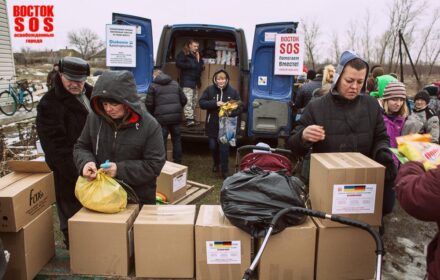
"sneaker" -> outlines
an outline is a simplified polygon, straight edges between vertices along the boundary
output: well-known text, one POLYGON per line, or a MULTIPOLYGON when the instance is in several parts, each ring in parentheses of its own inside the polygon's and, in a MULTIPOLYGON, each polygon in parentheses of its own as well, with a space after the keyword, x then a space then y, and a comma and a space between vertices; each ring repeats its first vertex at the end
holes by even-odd
POLYGON ((195 121, 190 119, 189 118, 186 122, 186 126, 188 127, 192 127, 196 125, 195 121))

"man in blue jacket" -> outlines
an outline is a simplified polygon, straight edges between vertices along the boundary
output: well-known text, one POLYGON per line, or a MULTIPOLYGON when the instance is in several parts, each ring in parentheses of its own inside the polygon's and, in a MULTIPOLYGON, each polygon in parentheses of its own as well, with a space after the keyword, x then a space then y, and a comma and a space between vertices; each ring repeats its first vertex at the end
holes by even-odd
POLYGON ((200 84, 200 79, 201 73, 203 69, 203 61, 198 50, 199 44, 196 40, 191 39, 187 43, 182 51, 177 55, 176 62, 176 66, 180 69, 181 73, 180 78, 180 84, 186 97, 188 101, 184 108, 184 113, 186 120, 186 126, 190 127, 195 125, 194 114, 195 105, 198 99, 196 90, 198 85, 200 84))

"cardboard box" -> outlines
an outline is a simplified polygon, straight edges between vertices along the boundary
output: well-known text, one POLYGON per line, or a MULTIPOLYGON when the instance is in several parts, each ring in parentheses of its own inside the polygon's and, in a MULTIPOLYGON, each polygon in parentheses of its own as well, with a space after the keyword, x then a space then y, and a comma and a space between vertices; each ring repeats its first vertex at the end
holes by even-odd
POLYGON ((108 214, 91 211, 83 208, 68 220, 69 230, 70 252, 70 265, 71 273, 76 274, 109 275, 118 276, 128 276, 132 265, 133 257, 133 234, 132 227, 135 219, 139 211, 139 205, 128 204, 125 210, 115 214, 108 214))
MULTIPOLYGON (((315 248, 316 244, 317 228, 311 219, 308 218, 303 224, 292 227, 285 228, 281 233, 271 236, 262 256, 259 265, 259 279, 285 280, 304 279, 314 279, 315 248)), ((262 240, 261 238, 260 245, 262 240)))
POLYGON ((240 75, 240 70, 238 66, 228 65, 226 67, 226 71, 227 71, 229 75, 231 80, 237 80, 238 82, 240 75))
POLYGON ((352 227, 325 227, 319 219, 313 219, 318 227, 318 237, 316 259, 316 280, 364 279, 373 279, 376 267, 375 242, 372 236, 364 230, 352 227))
MULTIPOLYGON (((220 70, 221 69, 226 70, 226 66, 228 65, 222 64, 209 64, 209 80, 212 80, 212 78, 216 72, 220 70)), ((205 70, 206 72, 206 69, 205 70)))
POLYGON ((231 279, 241 279, 246 269, 249 268, 251 259, 251 236, 245 232, 231 224, 224 214, 219 205, 202 205, 200 208, 195 228, 196 252, 196 279, 210 279, 214 280, 231 279))
POLYGON ((1 178, 0 179, 0 215, 1 219, 0 226, 0 231, 7 232, 18 232, 22 227, 30 222, 54 203, 55 199, 54 183, 53 176, 51 171, 44 161, 23 161, 15 160, 8 162, 8 166, 13 172, 1 178))
POLYGON ((177 68, 176 63, 172 62, 168 62, 167 64, 166 62, 164 69, 163 67, 163 72, 168 75, 174 80, 178 81, 180 78, 180 69, 177 68))
POLYGON ((182 197, 186 194, 187 188, 187 175, 188 167, 186 166, 175 163, 168 161, 166 161, 157 180, 157 192, 164 194, 169 202, 173 202, 182 197))
MULTIPOLYGON (((310 178, 310 197, 312 209, 342 216, 362 221, 372 225, 381 225, 384 181, 385 168, 383 166, 369 158, 359 153, 317 153, 311 155, 310 178)), ((323 226, 344 226, 344 225, 327 220, 322 220, 323 226)))
POLYGON ((0 233, 0 238, 1 238, 5 248, 10 254, 10 260, 7 266, 6 274, 3 279, 19 280, 24 279, 30 280, 34 278, 44 266, 55 254, 55 247, 53 227, 53 218, 54 206, 47 208, 40 214, 36 216, 34 220, 27 224, 19 231, 15 233, 7 232, 0 233))
POLYGON ((195 205, 145 205, 140 212, 134 224, 135 265, 136 269, 136 277, 163 278, 194 278, 194 239, 195 205))

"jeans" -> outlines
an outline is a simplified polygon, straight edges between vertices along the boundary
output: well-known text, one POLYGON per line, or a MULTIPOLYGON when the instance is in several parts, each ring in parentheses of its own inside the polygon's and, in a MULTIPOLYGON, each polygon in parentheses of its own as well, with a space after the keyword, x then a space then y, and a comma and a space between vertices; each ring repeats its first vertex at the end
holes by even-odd
POLYGON ((221 173, 223 173, 227 174, 228 172, 229 146, 229 143, 223 144, 218 142, 218 139, 213 137, 209 137, 209 148, 211 152, 215 167, 216 166, 220 165, 221 169, 221 173))
POLYGON ((175 124, 171 125, 163 125, 162 127, 162 131, 165 148, 165 152, 167 148, 167 140, 169 132, 171 134, 171 138, 173 149, 173 161, 176 163, 181 164, 182 160, 182 152, 181 137, 180 124, 175 124))

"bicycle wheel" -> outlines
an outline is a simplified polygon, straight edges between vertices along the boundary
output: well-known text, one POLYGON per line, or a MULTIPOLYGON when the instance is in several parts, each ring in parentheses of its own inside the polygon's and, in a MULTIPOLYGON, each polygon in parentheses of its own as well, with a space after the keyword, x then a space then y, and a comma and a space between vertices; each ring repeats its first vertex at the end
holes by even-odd
POLYGON ((17 101, 15 97, 7 90, 6 90, 1 93, 0 94, 0 111, 4 113, 5 115, 10 116, 11 116, 16 112, 17 108, 17 101))
POLYGON ((33 109, 34 104, 33 101, 33 97, 32 93, 28 90, 24 90, 23 93, 22 105, 25 110, 29 112, 33 109))

